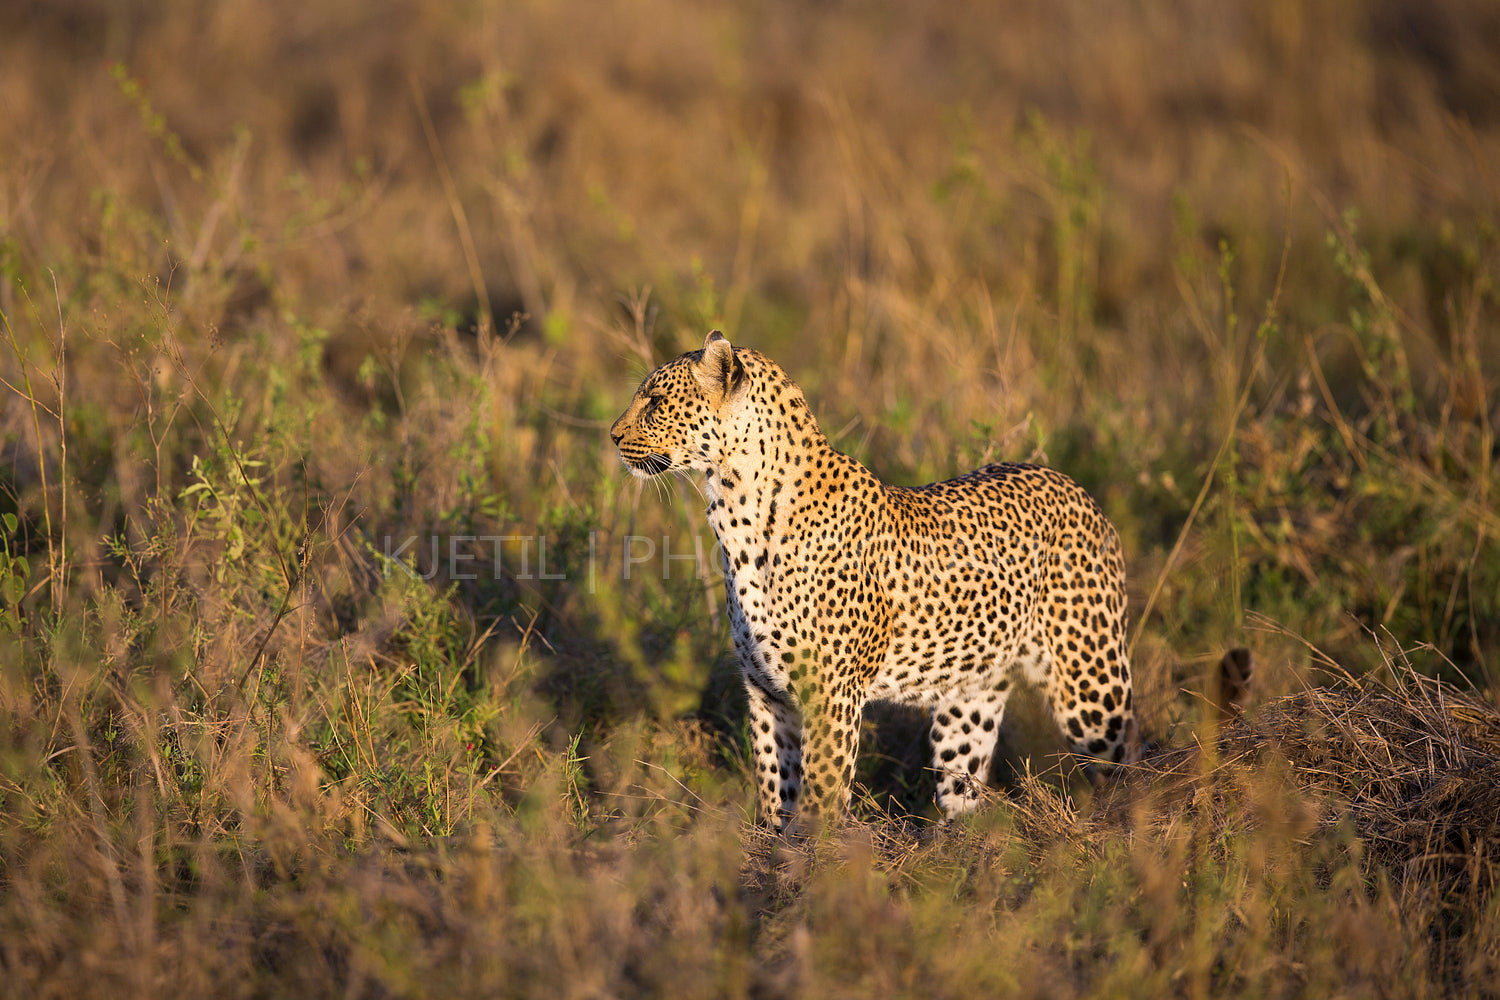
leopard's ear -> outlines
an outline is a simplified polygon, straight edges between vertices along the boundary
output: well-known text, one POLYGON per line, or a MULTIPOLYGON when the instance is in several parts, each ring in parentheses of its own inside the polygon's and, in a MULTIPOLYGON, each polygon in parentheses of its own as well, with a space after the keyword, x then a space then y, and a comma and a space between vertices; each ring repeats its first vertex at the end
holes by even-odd
POLYGON ((720 331, 714 330, 705 339, 702 356, 695 369, 695 377, 712 404, 719 405, 737 396, 748 382, 748 376, 742 363, 735 355, 733 347, 720 331))

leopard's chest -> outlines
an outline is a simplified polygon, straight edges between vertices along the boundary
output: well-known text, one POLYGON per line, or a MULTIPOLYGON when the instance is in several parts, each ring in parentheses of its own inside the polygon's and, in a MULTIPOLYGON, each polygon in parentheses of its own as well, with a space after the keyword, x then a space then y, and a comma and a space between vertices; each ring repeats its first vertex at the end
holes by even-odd
POLYGON ((746 671, 772 691, 795 690, 800 680, 811 673, 873 676, 888 639, 891 615, 878 574, 873 573, 859 542, 843 532, 834 537, 806 532, 796 536, 779 534, 722 540, 727 603, 737 652, 746 671))
POLYGON ((756 674, 773 689, 784 690, 809 664, 822 673, 832 665, 841 670, 871 671, 882 650, 890 610, 883 605, 883 577, 871 563, 882 536, 880 483, 866 473, 851 472, 843 455, 782 465, 772 460, 751 469, 729 469, 708 479, 708 517, 720 546, 728 606, 736 648, 746 670, 756 674))
POLYGON ((797 662, 816 646, 815 617, 801 599, 807 588, 807 573, 791 570, 767 544, 741 540, 739 544, 722 541, 726 602, 736 651, 746 669, 755 672, 770 690, 785 691, 797 662))

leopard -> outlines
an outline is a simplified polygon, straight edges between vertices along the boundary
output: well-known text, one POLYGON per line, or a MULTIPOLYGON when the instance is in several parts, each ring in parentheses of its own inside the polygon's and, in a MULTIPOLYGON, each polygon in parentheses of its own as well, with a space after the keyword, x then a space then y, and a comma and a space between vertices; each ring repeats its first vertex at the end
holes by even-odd
POLYGON ((1040 465, 1009 462, 989 465, 945 481, 914 487, 890 485, 829 442, 801 389, 780 365, 753 348, 736 347, 716 329, 695 349, 648 374, 609 433, 624 465, 637 477, 701 473, 707 519, 718 541, 729 622, 748 703, 751 756, 759 819, 784 831, 848 818, 862 713, 870 701, 891 701, 928 709, 937 807, 948 823, 980 807, 1008 698, 1020 679, 1038 687, 1067 746, 1093 771, 1105 773, 1140 759, 1142 743, 1133 704, 1126 630, 1125 566, 1118 533, 1097 502, 1071 477, 1040 465))

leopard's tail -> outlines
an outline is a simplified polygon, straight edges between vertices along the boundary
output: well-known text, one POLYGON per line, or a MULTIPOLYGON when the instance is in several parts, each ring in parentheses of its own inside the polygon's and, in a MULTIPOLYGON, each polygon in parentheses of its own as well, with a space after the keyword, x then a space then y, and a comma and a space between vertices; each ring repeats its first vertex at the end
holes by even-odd
POLYGON ((1241 715, 1247 705, 1253 680, 1254 666, 1252 654, 1247 648, 1237 647, 1227 651, 1221 660, 1213 698, 1213 704, 1221 725, 1241 715))

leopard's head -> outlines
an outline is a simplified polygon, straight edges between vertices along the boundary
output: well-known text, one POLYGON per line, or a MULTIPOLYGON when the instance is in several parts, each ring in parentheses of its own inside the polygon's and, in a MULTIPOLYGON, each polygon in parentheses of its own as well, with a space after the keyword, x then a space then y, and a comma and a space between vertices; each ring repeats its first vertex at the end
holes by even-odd
POLYGON ((702 349, 685 354, 653 371, 642 383, 627 409, 613 424, 610 433, 623 462, 637 476, 645 478, 671 470, 712 470, 722 453, 724 422, 729 412, 743 399, 749 378, 745 367, 728 340, 717 330, 708 334, 702 349))

